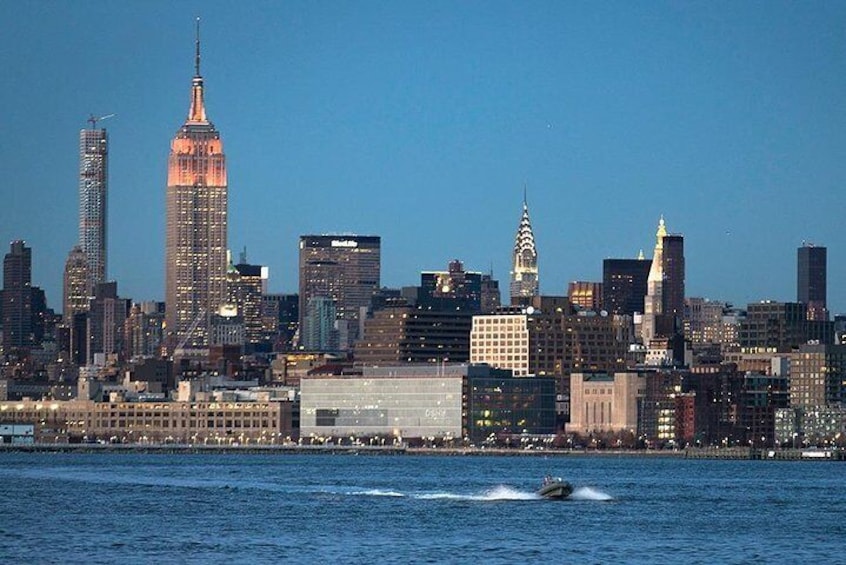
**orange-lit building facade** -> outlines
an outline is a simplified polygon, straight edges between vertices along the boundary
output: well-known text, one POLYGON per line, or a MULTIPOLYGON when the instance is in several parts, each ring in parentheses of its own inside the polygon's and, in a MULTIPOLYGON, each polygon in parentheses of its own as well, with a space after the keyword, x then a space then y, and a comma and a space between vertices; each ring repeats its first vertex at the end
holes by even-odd
POLYGON ((208 344, 208 321, 226 299, 227 235, 227 211, 228 189, 225 158, 220 134, 207 118, 204 103, 203 79, 200 73, 199 36, 198 31, 195 74, 192 83, 191 103, 188 118, 173 139, 168 163, 166 239, 166 330, 174 345, 185 341, 186 345, 202 347, 208 344))

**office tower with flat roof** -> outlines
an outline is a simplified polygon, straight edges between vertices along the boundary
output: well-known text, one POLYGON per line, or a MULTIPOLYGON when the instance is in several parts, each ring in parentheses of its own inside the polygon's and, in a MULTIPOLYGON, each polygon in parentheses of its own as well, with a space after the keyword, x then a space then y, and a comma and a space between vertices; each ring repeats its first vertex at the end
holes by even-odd
POLYGON ((512 264, 510 293, 512 305, 517 305, 530 303, 532 298, 539 295, 538 258, 535 240, 529 216, 527 201, 524 195, 523 210, 520 222, 518 226, 512 257, 512 264))
POLYGON ((299 238, 299 297, 300 337, 322 335, 324 331, 309 327, 311 321, 325 323, 326 306, 322 304, 309 315, 309 302, 318 297, 331 299, 334 303, 336 329, 342 338, 338 345, 341 350, 346 350, 359 336, 358 326, 361 310, 370 306, 372 297, 380 289, 381 240, 380 236, 339 235, 304 235, 299 238))
POLYGON ((202 347, 208 345, 209 317, 216 313, 226 299, 227 239, 227 212, 228 190, 226 163, 220 134, 207 117, 204 102, 204 82, 200 70, 199 20, 198 19, 195 61, 195 74, 192 80, 191 101, 187 119, 177 132, 172 142, 168 163, 166 230, 166 329, 174 344, 202 347))
POLYGON ((641 252, 639 259, 604 259, 603 264, 603 308, 611 314, 632 316, 636 313, 644 313, 644 300, 647 293, 647 281, 652 261, 645 260, 641 252))
POLYGON ((473 313, 462 309, 438 309, 419 305, 415 306, 406 304, 400 299, 396 305, 385 307, 375 312, 364 321, 363 337, 356 342, 354 354, 356 366, 387 366, 401 364, 465 362, 469 359, 470 337, 473 313))
POLYGON ((3 320, 3 350, 7 355, 12 349, 27 348, 33 345, 33 321, 31 271, 32 251, 22 239, 11 242, 9 253, 4 256, 3 271, 2 312, 3 320))
POLYGON ((685 308, 685 272, 684 239, 681 234, 670 234, 664 237, 663 262, 663 270, 664 283, 663 295, 664 305, 663 310, 665 315, 670 317, 673 331, 677 333, 682 333, 685 308))
POLYGON ((797 301, 805 304, 807 308, 807 316, 809 320, 828 320, 828 314, 826 300, 827 296, 827 248, 805 243, 797 251, 797 301))
POLYGON ((63 280, 63 323, 68 327, 72 326, 74 315, 81 312, 87 312, 89 305, 89 300, 92 294, 88 274, 88 260, 80 245, 76 245, 71 250, 66 261, 63 280))
POLYGON ((79 148, 79 244, 87 260, 88 296, 92 296, 96 285, 106 281, 107 265, 107 209, 108 187, 108 137, 105 128, 97 128, 98 118, 90 118, 91 128, 80 130, 79 148))

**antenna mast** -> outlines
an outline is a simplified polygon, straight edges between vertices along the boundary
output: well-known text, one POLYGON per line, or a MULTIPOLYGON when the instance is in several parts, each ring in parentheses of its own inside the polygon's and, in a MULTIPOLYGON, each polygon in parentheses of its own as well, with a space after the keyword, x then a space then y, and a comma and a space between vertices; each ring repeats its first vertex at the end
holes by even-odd
POLYGON ((200 19, 198 16, 196 19, 196 39, 195 46, 196 44, 195 63, 195 76, 198 77, 200 76, 200 19))

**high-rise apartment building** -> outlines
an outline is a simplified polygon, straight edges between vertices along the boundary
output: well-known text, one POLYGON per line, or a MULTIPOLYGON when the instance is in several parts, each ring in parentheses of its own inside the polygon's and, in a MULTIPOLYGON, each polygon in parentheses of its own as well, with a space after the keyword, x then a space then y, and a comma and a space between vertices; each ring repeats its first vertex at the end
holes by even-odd
POLYGON ((108 137, 105 129, 96 127, 97 120, 91 117, 91 128, 80 130, 79 147, 80 160, 79 169, 79 244, 87 260, 88 296, 92 296, 96 285, 106 281, 107 265, 107 208, 108 186, 108 137))
POLYGON ((2 314, 3 318, 3 350, 7 353, 16 348, 27 348, 33 344, 33 322, 32 299, 31 270, 31 248, 27 247, 25 242, 21 240, 11 242, 9 253, 4 256, 3 270, 2 314))
POLYGON ((88 273, 89 267, 87 257, 81 246, 76 244, 71 250, 66 261, 63 280, 63 321, 66 326, 72 326, 74 315, 88 310, 90 296, 92 295, 88 273))
MULTIPOLYGON (((336 328, 341 336, 349 336, 338 344, 345 351, 359 336, 358 325, 361 310, 370 306, 372 297, 380 289, 381 240, 380 236, 336 235, 306 235, 299 238, 299 293, 300 333, 302 337, 315 334, 316 328, 309 328, 309 319, 325 321, 323 317, 314 318, 307 315, 310 300, 319 296, 333 300, 336 319, 336 328)), ((321 306, 320 312, 326 312, 325 307, 321 306)))
POLYGON ((603 264, 603 308, 611 314, 632 316, 636 313, 644 313, 644 300, 647 293, 647 281, 652 261, 644 260, 642 252, 639 259, 604 259, 603 264))
POLYGON ((846 345, 803 344, 791 354, 789 386, 791 406, 809 409, 827 406, 841 406, 846 397, 846 345))
POLYGON ((200 69, 200 47, 198 22, 195 61, 195 74, 192 80, 191 102, 187 120, 178 131, 172 142, 168 165, 166 229, 166 316, 167 330, 175 345, 183 343, 190 346, 201 347, 208 344, 209 317, 217 312, 226 299, 227 238, 227 212, 228 190, 226 164, 220 134, 207 118, 204 102, 204 84, 200 69))
POLYGON ((530 221, 527 202, 524 197, 522 216, 517 231, 513 253, 510 294, 512 305, 526 304, 531 302, 532 297, 539 296, 538 259, 534 236, 530 221))
POLYGON ((805 304, 807 308, 807 316, 809 320, 828 320, 828 314, 826 301, 827 295, 827 248, 810 244, 803 244, 797 251, 797 301, 805 304))

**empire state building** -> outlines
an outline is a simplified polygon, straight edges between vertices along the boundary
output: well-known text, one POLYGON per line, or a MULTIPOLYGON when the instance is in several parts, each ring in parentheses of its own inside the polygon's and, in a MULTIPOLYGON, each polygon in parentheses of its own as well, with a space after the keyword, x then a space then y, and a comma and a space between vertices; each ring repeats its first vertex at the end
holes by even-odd
POLYGON ((172 344, 181 347, 205 347, 208 343, 209 319, 225 301, 227 233, 227 197, 228 191, 225 158, 220 134, 207 118, 204 103, 204 85, 200 70, 199 18, 196 39, 195 72, 192 82, 190 110, 186 121, 177 132, 172 142, 168 163, 168 177, 166 199, 166 330, 172 344))

